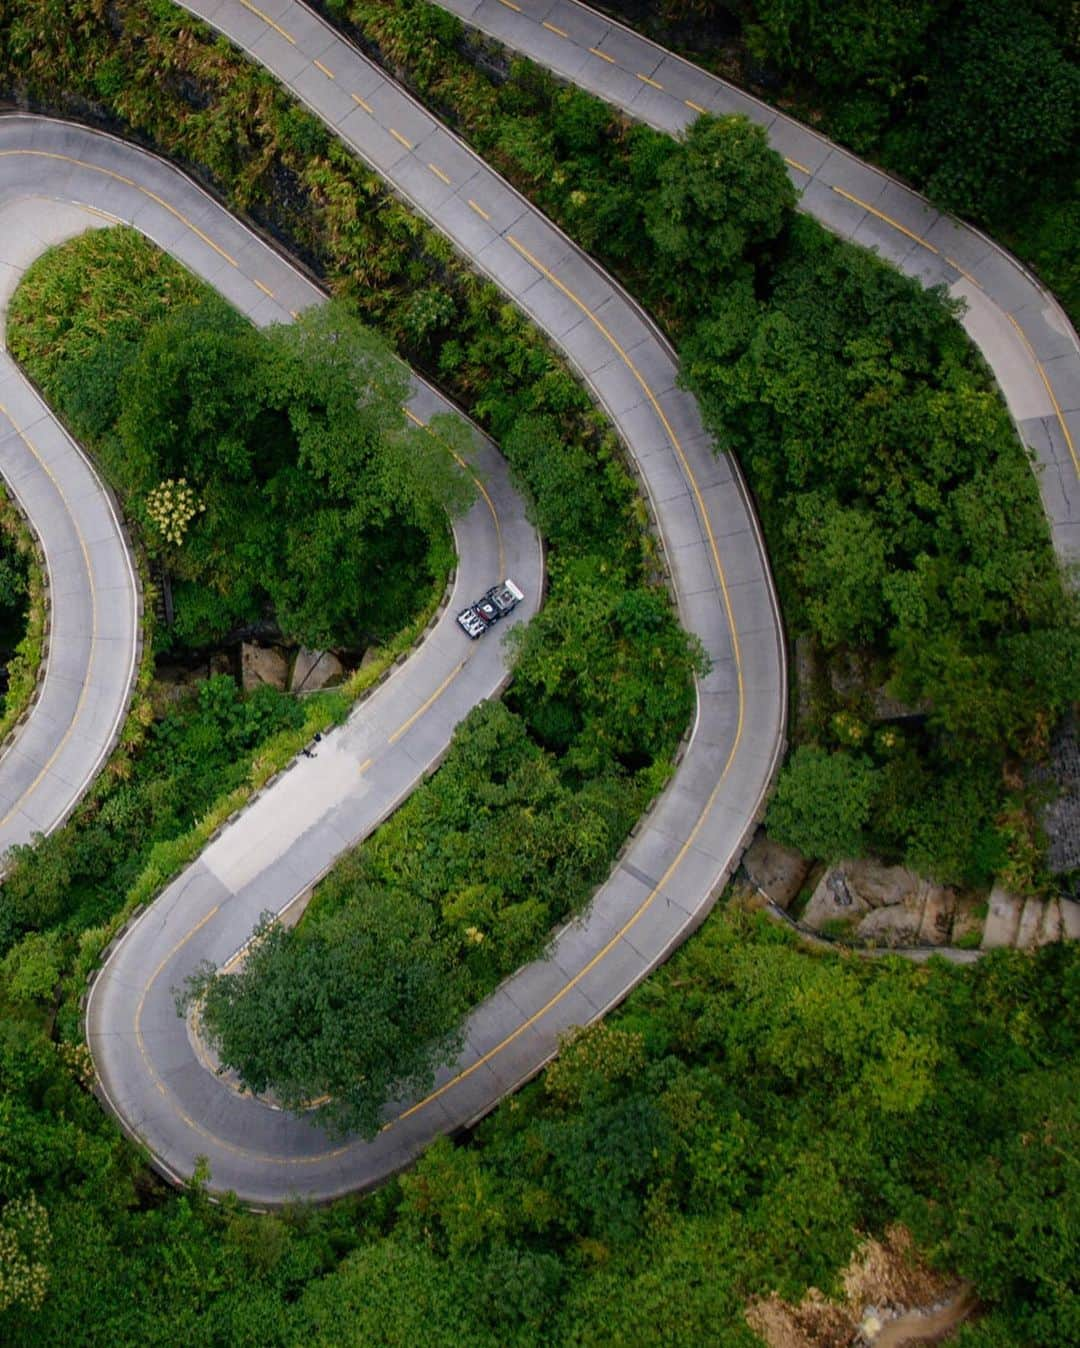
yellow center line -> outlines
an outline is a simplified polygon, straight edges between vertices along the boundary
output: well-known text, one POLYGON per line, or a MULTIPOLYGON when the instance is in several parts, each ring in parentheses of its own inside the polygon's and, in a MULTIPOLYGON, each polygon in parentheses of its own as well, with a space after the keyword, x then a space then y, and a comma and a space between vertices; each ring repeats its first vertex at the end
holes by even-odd
POLYGON ((812 176, 811 170, 806 166, 800 162, 790 157, 785 157, 785 163, 791 167, 808 176, 812 176))
POLYGON ((141 1021, 146 999, 154 983, 168 964, 180 950, 184 948, 197 933, 203 927, 211 920, 220 909, 220 904, 215 904, 203 917, 200 921, 187 932, 182 939, 173 946, 159 963, 144 988, 136 1008, 134 1024, 137 1044, 141 1056, 156 1083, 158 1083, 164 1094, 166 1090, 160 1086, 160 1079, 146 1050, 145 1043, 141 1028, 141 1021))
POLYGON ((863 200, 841 188, 833 185, 832 190, 837 194, 860 207, 897 230, 931 252, 936 254, 940 251, 931 243, 890 216, 863 200))
POLYGON ((952 267, 963 277, 980 290, 984 289, 981 282, 973 275, 952 258, 946 255, 944 259, 947 264, 952 267))
POLYGON ((433 163, 428 163, 427 168, 446 185, 451 185, 451 179, 446 173, 433 163))
POLYGON ((372 764, 374 760, 371 756, 358 766, 358 775, 362 775, 372 764))
POLYGON ((351 93, 351 96, 355 103, 361 107, 364 111, 370 115, 374 115, 372 107, 361 97, 355 93, 351 93))
POLYGON ((388 132, 402 145, 409 150, 413 150, 413 143, 395 129, 391 127, 388 132))
POLYGON ((272 289, 256 278, 253 278, 255 286, 263 293, 270 298, 276 300, 275 292, 272 289))
POLYGON ((467 662, 463 659, 443 681, 435 691, 388 739, 388 744, 392 745, 397 742, 434 703, 463 669, 467 662))
POLYGON ((1080 477, 1080 463, 1074 443, 1063 413, 1050 381, 1042 363, 1038 358, 1028 337, 1013 314, 1008 313, 1007 317, 1019 336, 1038 372, 1052 404, 1055 414, 1062 429, 1076 472, 1080 477))
POLYGON ((506 8, 510 9, 515 12, 520 13, 522 12, 521 6, 514 2, 514 0, 499 0, 499 3, 503 4, 506 8))
POLYGON ((315 59, 313 62, 314 66, 329 79, 334 80, 336 79, 335 74, 319 60, 315 59))
POLYGON ((656 89, 663 90, 663 85, 650 77, 637 71, 636 76, 639 80, 656 89))
POLYGON ((558 36, 565 39, 569 36, 568 32, 547 21, 543 21, 542 26, 549 31, 558 36))
POLYGON ((64 153, 27 149, 0 150, 0 157, 22 156, 46 158, 70 163, 131 187, 160 206, 183 224, 214 251, 234 267, 238 266, 237 261, 181 212, 148 188, 117 172, 64 153))
POLYGON ((281 36, 291 45, 296 45, 295 38, 269 16, 248 0, 240 0, 240 4, 258 17, 281 36))
POLYGON ((608 63, 615 64, 615 58, 603 51, 595 47, 589 47, 589 52, 608 63))
POLYGON ((469 207, 486 221, 489 221, 491 217, 488 212, 481 207, 473 200, 469 198, 468 203, 469 207))
POLYGON ((492 518, 496 534, 498 554, 498 567, 500 578, 505 574, 505 551, 500 519, 494 502, 480 477, 463 458, 441 440, 430 427, 408 408, 405 409, 406 416, 417 426, 423 429, 445 447, 464 472, 470 476, 486 503, 492 518))
MULTIPOLYGON (((98 597, 86 541, 71 512, 70 504, 58 479, 35 446, 4 405, 0 403, 0 415, 6 417, 16 434, 47 475, 65 507, 75 530, 83 557, 91 599, 91 626, 89 662, 74 714, 58 744, 29 785, 0 820, 0 827, 6 824, 40 784, 66 747, 79 722, 88 694, 97 654, 98 597)), ((49 571, 47 553, 45 570, 49 571)))
POLYGON ((692 110, 700 114, 705 114, 707 110, 695 101, 688 99, 684 99, 684 103, 692 110))

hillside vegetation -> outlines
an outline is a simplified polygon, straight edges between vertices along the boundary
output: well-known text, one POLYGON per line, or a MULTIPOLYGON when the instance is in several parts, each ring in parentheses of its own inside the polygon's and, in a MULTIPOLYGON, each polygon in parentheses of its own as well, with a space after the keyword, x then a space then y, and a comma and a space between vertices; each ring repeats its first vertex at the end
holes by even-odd
POLYGON ((785 109, 927 193, 935 203, 982 226, 1035 270, 1077 321, 1080 317, 1080 24, 1071 0, 804 0, 603 0, 596 6, 785 109))
POLYGON ((1041 758, 1060 713, 1080 694, 1080 630, 1051 549, 1034 473, 991 378, 958 324, 956 305, 795 212, 794 190, 762 130, 739 118, 699 118, 681 142, 621 118, 600 101, 465 34, 459 21, 425 0, 337 0, 330 6, 362 41, 584 246, 610 265, 663 322, 680 349, 684 379, 696 393, 719 446, 737 453, 757 500, 788 630, 819 674, 802 690, 807 712, 794 726, 798 751, 785 769, 772 831, 810 854, 827 860, 871 850, 953 883, 987 884, 996 874, 1021 890, 1048 883, 1021 765, 1041 758))
MULTIPOLYGON (((22 863, 2 898, 18 907, 0 977, 0 1334, 11 1343, 162 1344, 747 1345, 746 1303, 773 1290, 796 1301, 811 1282, 827 1291, 863 1233, 903 1219, 933 1262, 972 1278, 987 1314, 958 1340, 969 1348, 1077 1341, 1077 978, 1075 948, 992 955, 973 969, 812 955, 760 922, 724 908, 617 1012, 464 1140, 438 1142, 412 1171, 366 1198, 261 1217, 161 1186, 93 1100, 75 1000, 108 926, 142 867, 168 868, 150 839, 173 839, 293 723, 284 699, 256 706, 211 679, 187 709, 134 733, 75 821, 22 863)), ((956 739, 936 704, 893 744, 878 736, 864 704, 821 699, 803 745, 832 775, 811 774, 794 828, 816 817, 814 791, 841 802, 843 828, 903 855, 923 845, 939 869, 981 875, 1005 857, 1031 878, 1038 867, 1009 825, 1018 755, 1036 753, 1074 675, 1072 615, 1063 601, 1029 468, 946 305, 794 218, 786 176, 757 133, 741 122, 701 122, 681 149, 523 67, 496 88, 459 55, 453 23, 402 3, 403 33, 451 101, 502 165, 620 271, 675 335, 712 423, 739 443, 761 504, 791 621, 830 661, 860 650, 907 697, 936 696, 945 672, 966 674, 946 709, 977 711, 989 740, 956 739), (829 589, 846 549, 861 563, 853 592, 829 589), (923 668, 920 648, 947 644, 953 664, 923 668), (835 531, 798 512, 804 494, 835 531), (999 640, 1029 653, 1007 668, 999 640)), ((479 995, 580 901, 665 773, 690 710, 693 655, 674 624, 621 453, 573 379, 524 322, 263 77, 163 0, 10 0, 0 41, 0 85, 32 101, 134 131, 198 170, 312 261, 373 325, 448 385, 498 436, 551 545, 551 597, 525 638, 505 702, 476 710, 440 772, 326 884, 275 971, 328 976, 343 931, 361 948, 380 921, 400 949, 417 914, 451 977, 448 1003, 479 995)), ((328 1018, 318 1068, 349 1047, 341 1018, 328 1018)), ((297 1061, 289 1032, 269 1042, 274 1078, 297 1061)), ((785 779, 798 807, 804 770, 797 755, 785 779)), ((361 1124, 371 1101, 342 1096, 361 1124)))

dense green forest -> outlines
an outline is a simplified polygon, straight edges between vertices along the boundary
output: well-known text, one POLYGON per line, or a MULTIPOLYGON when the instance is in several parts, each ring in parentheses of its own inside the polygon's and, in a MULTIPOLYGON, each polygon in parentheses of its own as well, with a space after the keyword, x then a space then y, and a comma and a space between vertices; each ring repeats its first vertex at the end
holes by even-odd
POLYGON ((601 0, 596 6, 818 127, 823 132, 924 190, 936 203, 983 226, 1033 267, 1077 321, 1080 309, 1080 18, 1069 0, 743 0, 601 0))
POLYGON ((770 824, 778 837, 824 860, 872 849, 953 883, 987 884, 996 874, 1022 890, 1044 884, 1038 831, 1018 764, 1038 759, 1060 714, 1080 693, 1080 630, 1051 551, 1033 472, 989 374, 956 322, 956 306, 794 212, 794 190, 762 131, 739 118, 699 118, 682 143, 616 116, 606 105, 519 59, 495 73, 484 43, 466 39, 459 21, 425 0, 335 0, 353 32, 575 238, 613 268, 662 320, 681 349, 683 371, 721 445, 738 453, 758 505, 790 635, 809 645, 809 712, 794 727, 801 748, 786 768, 770 824))
MULTIPOLYGON (((960 1335, 963 1345, 1062 1344, 1080 1337, 1076 1292, 1077 956, 1072 948, 991 957, 969 970, 810 954, 759 921, 722 910, 617 1013, 460 1144, 438 1143, 411 1172, 371 1197, 261 1218, 160 1187, 90 1096, 75 999, 125 895, 168 873, 192 827, 266 752, 345 710, 334 696, 313 711, 271 693, 243 701, 230 680, 211 680, 162 719, 149 703, 147 670, 120 756, 70 824, 4 880, 0 1010, 0 1333, 14 1343, 753 1344, 742 1309, 770 1288, 797 1298, 811 1281, 828 1290, 860 1232, 904 1219, 932 1260, 972 1278, 988 1314, 960 1335)), ((805 830, 827 797, 837 834, 805 843, 814 851, 870 842, 948 873, 982 876, 1007 863, 1029 880, 1038 870, 1011 768, 1038 749, 1073 683, 1075 630, 1055 573, 1028 465, 946 305, 796 218, 783 168, 744 122, 702 122, 680 149, 523 66, 496 87, 459 55, 454 26, 412 38, 462 117, 480 107, 468 134, 500 141, 489 154, 573 231, 621 271, 675 335, 712 423, 738 444, 757 491, 791 622, 832 662, 859 652, 871 665, 854 700, 823 693, 778 794, 781 827, 805 830), (875 725, 868 691, 886 682, 908 700, 937 699, 913 731, 875 725), (966 733, 973 716, 1001 748, 966 733), (793 407, 814 416, 802 440, 793 407), (672 230, 672 202, 693 228, 672 230)), ((331 960, 344 933, 362 954, 385 932, 399 949, 423 937, 416 988, 444 1024, 521 959, 592 884, 664 775, 689 709, 693 660, 668 611, 630 477, 582 391, 534 333, 262 76, 162 0, 12 0, 0 44, 0 86, 34 102, 135 132, 187 163, 316 265, 367 321, 456 393, 499 438, 552 547, 550 601, 522 642, 511 693, 474 714, 439 773, 324 885, 298 934, 267 949, 278 990, 312 974, 350 979, 376 970, 331 960)), ((249 1071, 342 1085, 346 1121, 364 1124, 371 1098, 347 1095, 357 1063, 340 1020, 306 1063, 285 1033, 249 1071)), ((256 990, 237 1002, 265 1029, 256 990)), ((407 3, 396 7, 411 25, 437 22, 407 3)), ((58 363, 48 395, 59 406, 64 379, 58 363)))
POLYGON ((989 1313, 957 1340, 967 1348, 1066 1344, 1080 1333, 1075 1274, 1080 1213, 1076 1005, 1080 960, 1073 947, 996 955, 970 970, 809 954, 767 924, 720 912, 604 1026, 575 1044, 532 1086, 506 1103, 463 1146, 441 1141, 408 1173, 368 1198, 259 1218, 205 1201, 198 1189, 172 1196, 153 1183, 78 1079, 86 1060, 8 1015, 0 1041, 0 1164, 6 1204, 0 1212, 0 1320, 6 1341, 21 1344, 409 1345, 753 1345, 741 1315, 748 1299, 773 1289, 797 1298, 810 1281, 827 1291, 861 1231, 902 1217, 934 1259, 972 1278, 989 1313))
POLYGON ((456 434, 452 423, 430 436, 405 420, 408 374, 380 340, 338 305, 313 309, 295 322, 259 330, 129 231, 92 232, 79 247, 39 259, 21 283, 8 317, 11 349, 96 458, 150 551, 173 575, 177 623, 165 634, 176 644, 206 646, 230 632, 271 618, 288 638, 310 646, 358 647, 386 639, 415 617, 417 605, 452 561, 446 518, 462 512, 470 498, 469 483, 442 441, 456 434))
MULTIPOLYGON (((551 928, 583 904, 634 822, 669 774, 671 755, 694 706, 690 675, 701 659, 675 621, 665 590, 649 581, 637 497, 609 442, 566 444, 553 417, 518 417, 504 447, 548 543, 550 592, 544 611, 518 641, 514 682, 503 703, 481 705, 464 721, 438 774, 322 885, 310 916, 298 932, 270 931, 241 975, 194 989, 205 996, 203 1020, 254 1089, 272 1087, 290 1104, 331 1091, 327 1117, 340 1126, 372 1129, 383 1101, 404 1083, 422 1081, 449 1047, 463 1010, 542 947, 551 928)), ((217 518, 202 538, 196 514, 164 544, 179 575, 246 566, 259 546, 272 546, 273 458, 259 452, 269 506, 262 506, 258 482, 229 482, 228 473, 251 474, 242 433, 267 435, 258 410, 263 388, 300 392, 315 454, 299 444, 305 470, 335 455, 334 480, 372 495, 383 477, 372 469, 372 442, 399 426, 404 376, 337 302, 281 329, 257 333, 139 235, 123 229, 88 234, 47 253, 28 271, 11 306, 11 346, 117 479, 136 518, 162 473, 185 470, 217 518), (153 425, 151 388, 170 406, 167 440, 153 425), (239 557, 224 556, 229 538, 238 540, 239 557), (355 388, 365 389, 366 405, 357 412, 355 388)), ((271 739, 316 728, 300 706, 276 695, 241 701, 228 678, 201 684, 194 707, 149 726, 149 747, 125 762, 129 787, 102 806, 95 827, 62 831, 24 851, 0 894, 3 945, 29 933, 9 954, 13 976, 51 941, 53 983, 80 929, 108 923, 162 844, 173 869, 199 835, 191 823, 249 779, 251 753, 265 758, 271 739), (201 762, 201 738, 214 739, 201 762)), ((450 461, 440 437, 404 435, 385 452, 405 451, 434 534, 434 512, 461 493, 431 454, 450 461)), ((395 502, 408 502, 408 478, 393 461, 385 471, 395 502)), ((335 695, 321 701, 325 719, 341 716, 345 703, 335 695)), ((351 587, 333 586, 336 602, 359 602, 351 587)), ((152 515, 143 525, 152 543, 158 526, 152 515)), ((144 703, 136 715, 149 725, 153 708, 144 703)))

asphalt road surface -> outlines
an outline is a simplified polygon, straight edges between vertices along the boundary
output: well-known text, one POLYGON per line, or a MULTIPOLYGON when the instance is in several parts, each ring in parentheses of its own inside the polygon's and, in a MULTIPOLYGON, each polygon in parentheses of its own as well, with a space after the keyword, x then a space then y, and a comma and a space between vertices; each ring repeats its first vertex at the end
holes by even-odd
MULTIPOLYGON (((165 1174, 182 1179, 206 1156, 214 1190, 234 1189, 250 1203, 271 1205, 297 1195, 320 1199, 373 1184, 412 1160, 434 1136, 475 1120, 552 1056, 562 1030, 594 1019, 621 998, 700 921, 742 850, 774 772, 783 744, 785 673, 779 618, 759 533, 735 464, 713 452, 693 399, 675 387, 676 358, 640 308, 595 264, 416 103, 296 0, 192 0, 187 5, 263 63, 543 329, 587 382, 623 437, 655 514, 683 623, 700 636, 714 664, 700 684, 694 730, 677 773, 582 918, 557 934, 547 958, 517 972, 469 1018, 465 1052, 426 1098, 390 1107, 379 1138, 331 1144, 314 1125, 238 1093, 208 1070, 174 1010, 171 990, 201 958, 224 965, 242 945, 259 910, 281 907, 307 886, 345 845, 367 832, 437 757, 454 724, 477 696, 454 658, 460 634, 437 630, 427 644, 447 650, 442 681, 413 688, 415 656, 314 760, 301 762, 228 829, 123 937, 94 984, 87 1028, 107 1100, 165 1174)), ((1067 554, 1075 542, 1071 369, 1076 341, 1058 308, 996 247, 815 136, 646 43, 649 66, 631 35, 575 5, 538 10, 486 3, 467 7, 469 20, 553 66, 541 46, 550 36, 568 63, 561 72, 654 122, 675 129, 703 108, 740 103, 768 126, 804 191, 803 204, 833 228, 874 246, 927 283, 945 282, 970 298, 969 328, 994 370, 1022 432, 1049 467, 1040 478, 1058 548, 1067 554), (606 29, 568 57, 573 23, 580 20, 606 29)))
POLYGON ((63 822, 97 773, 114 744, 130 698, 140 650, 140 587, 115 504, 101 479, 11 359, 3 339, 3 320, 10 297, 27 265, 45 248, 85 228, 90 218, 84 210, 34 197, 35 181, 25 154, 25 128, 12 136, 12 126, 0 120, 0 475, 36 532, 45 561, 49 633, 34 703, 0 756, 0 857, 12 846, 29 842, 36 833, 49 833, 63 822))
MULTIPOLYGON (((558 933, 547 958, 519 971, 469 1018, 465 1051, 428 1097, 387 1110, 387 1127, 376 1140, 331 1145, 315 1125, 238 1094, 205 1067, 174 1009, 172 990, 202 958, 225 964, 245 941, 260 910, 281 908, 381 819, 441 751, 457 721, 482 694, 472 668, 483 665, 492 691, 503 674, 497 645, 470 646, 447 621, 425 643, 450 661, 442 678, 413 693, 415 656, 313 760, 303 760, 230 827, 122 938, 92 988, 87 1031, 107 1101, 165 1174, 187 1177, 199 1155, 209 1159, 212 1189, 233 1189, 252 1204, 273 1204, 298 1194, 318 1199, 375 1183, 410 1161, 437 1134, 473 1121, 552 1056, 564 1029, 592 1020, 621 998, 702 919, 742 850, 781 755, 785 710, 785 664, 778 612, 758 527, 734 464, 715 455, 693 399, 676 387, 676 358, 638 306, 604 273, 457 140, 304 8, 276 6, 293 31, 241 4, 189 6, 256 53, 544 329, 584 377, 624 438, 655 514, 683 623, 700 636, 714 664, 700 684, 693 734, 676 776, 579 922, 558 933), (469 677, 454 671, 472 649, 469 677)), ((523 563, 506 566, 531 595, 537 583, 523 563)), ((276 289, 262 261, 257 279, 276 289)), ((471 545, 461 543, 463 572, 471 545)))
POLYGON ((470 25, 651 126, 677 134, 701 113, 742 114, 767 128, 771 144, 784 157, 801 197, 801 207, 834 233, 872 249, 925 286, 941 285, 968 304, 963 323, 995 374, 1023 441, 1032 449, 1039 468, 1039 483, 1056 550, 1064 561, 1080 557, 1080 343, 1062 307, 1016 259, 977 230, 932 207, 923 197, 791 118, 575 0, 433 0, 470 25))

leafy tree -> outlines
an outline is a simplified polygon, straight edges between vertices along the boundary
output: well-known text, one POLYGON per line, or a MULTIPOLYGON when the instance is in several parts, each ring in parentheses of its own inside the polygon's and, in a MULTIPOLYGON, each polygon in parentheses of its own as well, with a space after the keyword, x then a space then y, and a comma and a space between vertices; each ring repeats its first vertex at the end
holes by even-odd
POLYGON ((927 29, 954 0, 943 5, 927 0, 870 0, 753 0, 749 22, 744 30, 747 42, 754 54, 782 70, 810 76, 826 90, 846 90, 859 83, 894 85, 924 54, 927 29))
POLYGON ((779 236, 795 204, 795 193, 780 157, 770 148, 765 130, 740 116, 717 118, 707 115, 699 117, 663 162, 646 209, 646 221, 668 289, 690 311, 708 311, 716 292, 730 283, 735 273, 747 260, 761 255, 779 236))
POLYGON ((777 840, 800 850, 809 856, 831 861, 860 854, 863 848, 864 830, 870 818, 877 774, 871 762, 863 756, 838 751, 831 753, 812 746, 802 746, 795 751, 783 769, 767 817, 767 828, 777 840))
POLYGON ((227 975, 207 967, 189 978, 182 1002, 199 1001, 204 1024, 225 1063, 237 1069, 245 1086, 257 1093, 272 1089, 285 1107, 296 1110, 329 1095, 318 1112, 337 1131, 357 1130, 370 1137, 379 1130, 381 1106, 396 1095, 430 1085, 435 1068, 451 1058, 456 1042, 454 1027, 461 1008, 459 980, 454 976, 427 905, 373 890, 302 936, 265 919, 239 972, 227 975))

